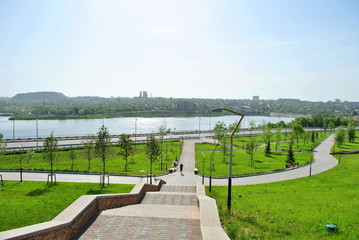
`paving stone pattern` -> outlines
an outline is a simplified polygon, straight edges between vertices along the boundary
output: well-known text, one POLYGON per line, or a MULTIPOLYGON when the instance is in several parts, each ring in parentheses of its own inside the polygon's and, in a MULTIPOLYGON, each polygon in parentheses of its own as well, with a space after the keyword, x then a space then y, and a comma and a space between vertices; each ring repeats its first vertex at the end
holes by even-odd
POLYGON ((140 204, 134 205, 103 211, 89 228, 77 239, 126 239, 133 240, 137 239, 156 240, 175 239, 173 240, 194 239, 202 239, 200 228, 199 212, 196 194, 196 190, 195 186, 181 186, 163 185, 160 192, 148 192, 143 200, 140 204))
POLYGON ((166 218, 147 217, 127 216, 104 216, 100 215, 93 224, 80 239, 126 239, 130 240, 147 239, 157 239, 161 240, 168 239, 176 239, 180 240, 189 239, 202 239, 200 231, 200 225, 199 220, 186 219, 166 218))
POLYGON ((162 185, 161 189, 159 190, 162 192, 181 192, 196 193, 196 188, 195 186, 191 186, 175 185, 162 185))

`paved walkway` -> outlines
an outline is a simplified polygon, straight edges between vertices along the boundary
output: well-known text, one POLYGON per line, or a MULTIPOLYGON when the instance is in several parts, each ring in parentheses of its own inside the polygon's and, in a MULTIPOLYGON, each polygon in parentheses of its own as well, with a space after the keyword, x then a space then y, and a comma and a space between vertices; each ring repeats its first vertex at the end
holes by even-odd
MULTIPOLYGON (((311 169, 311 174, 314 175, 328 170, 336 166, 338 162, 331 154, 330 156, 330 150, 334 143, 334 135, 335 134, 331 135, 325 140, 316 148, 314 150, 314 162, 310 165, 289 170, 265 174, 250 176, 238 177, 232 178, 232 185, 249 185, 266 183, 275 182, 306 177, 308 177, 311 169)), ((212 179, 212 185, 228 185, 228 179, 212 179)), ((205 184, 209 184, 209 180, 207 177, 205 180, 205 184)))
MULTIPOLYGON (((181 156, 179 162, 184 164, 184 170, 182 174, 179 169, 174 173, 160 177, 168 183, 163 185, 159 192, 148 192, 140 204, 138 204, 102 211, 90 226, 77 236, 76 239, 144 239, 148 240, 181 239, 202 239, 200 223, 200 214, 196 192, 195 182, 203 178, 194 174, 195 160, 195 144, 199 140, 186 140, 184 143, 181 156)), ((266 183, 304 177, 309 175, 310 166, 306 166, 291 170, 254 176, 246 177, 233 178, 233 185, 240 185, 266 183)), ((311 166, 313 175, 327 170, 335 166, 338 162, 329 154, 330 149, 334 142, 332 134, 315 149, 314 157, 315 161, 311 166)), ((57 174, 57 181, 86 182, 99 182, 99 175, 68 174, 57 174)), ((146 178, 136 177, 110 176, 110 183, 142 183, 148 180, 146 178)), ((47 174, 43 173, 24 173, 23 180, 42 181, 47 180, 47 174)), ((0 172, 5 180, 19 180, 19 173, 0 172)), ((213 185, 227 185, 227 179, 213 179, 213 185)), ((204 183, 208 184, 208 177, 204 183)))
POLYGON ((190 239, 197 240, 202 239, 200 227, 200 216, 196 193, 196 186, 174 185, 166 185, 162 186, 160 192, 151 192, 147 193, 141 204, 132 205, 103 211, 101 213, 91 225, 91 226, 82 233, 77 239, 121 239, 136 240, 140 239, 153 240, 163 240, 172 239, 177 240, 190 239))
MULTIPOLYGON (((182 154, 179 160, 184 164, 184 170, 182 176, 179 170, 177 172, 159 177, 169 184, 182 184, 187 185, 194 184, 197 179, 201 181, 202 177, 193 174, 193 170, 195 165, 194 148, 195 142, 202 142, 199 140, 185 140, 183 145, 182 154)), ((296 169, 266 174, 232 178, 232 185, 248 185, 274 182, 298 178, 309 176, 310 165, 304 167, 300 167, 296 169)), ((315 161, 312 165, 312 175, 320 173, 332 168, 337 164, 337 160, 330 155, 330 149, 334 143, 334 135, 331 135, 318 146, 314 151, 314 157, 315 161)), ((99 183, 99 175, 83 174, 56 174, 58 182, 90 182, 99 183)), ((136 184, 137 183, 147 183, 147 177, 110 176, 110 183, 136 184)), ((47 181, 47 173, 42 173, 24 172, 23 177, 24 181, 47 181)), ((4 180, 19 180, 19 172, 12 172, 0 171, 0 173, 4 180)), ((216 179, 212 178, 212 185, 227 185, 227 179, 216 179)), ((209 185, 209 179, 205 177, 205 184, 209 185)))

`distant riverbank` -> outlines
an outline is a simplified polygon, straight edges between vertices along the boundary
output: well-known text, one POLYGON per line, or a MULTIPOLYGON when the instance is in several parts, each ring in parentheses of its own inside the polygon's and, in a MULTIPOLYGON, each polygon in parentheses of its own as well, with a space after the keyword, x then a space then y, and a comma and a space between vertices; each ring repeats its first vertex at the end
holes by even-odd
MULTIPOLYGON (((231 116, 201 117, 132 117, 108 118, 82 119, 30 120, 17 120, 13 121, 5 116, 0 116, 0 133, 4 134, 4 139, 33 138, 41 138, 49 136, 53 132, 56 137, 65 137, 82 136, 95 135, 99 130, 102 125, 107 126, 111 135, 130 134, 136 134, 157 133, 162 125, 169 131, 173 133, 187 131, 205 131, 212 130, 217 122, 224 122, 227 126, 232 123, 238 120, 238 116, 229 115, 231 116)), ((242 122, 242 128, 248 128, 251 121, 254 121, 257 125, 270 122, 275 123, 282 121, 289 123, 293 118, 269 117, 259 116, 245 116, 242 122)))

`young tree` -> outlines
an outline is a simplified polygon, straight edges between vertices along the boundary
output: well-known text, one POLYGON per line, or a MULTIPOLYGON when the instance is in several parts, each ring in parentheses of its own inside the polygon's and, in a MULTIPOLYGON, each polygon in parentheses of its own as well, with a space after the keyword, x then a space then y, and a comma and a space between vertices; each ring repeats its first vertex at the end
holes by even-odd
POLYGON ((93 157, 93 153, 94 143, 95 142, 94 139, 91 138, 87 140, 83 142, 82 142, 84 146, 84 149, 83 153, 85 156, 85 157, 88 161, 88 171, 92 170, 91 169, 91 161, 93 157))
POLYGON ((110 146, 111 141, 111 137, 107 127, 103 126, 102 126, 97 134, 97 137, 95 141, 95 154, 102 160, 103 170, 103 179, 101 188, 102 187, 106 186, 105 185, 106 161, 110 154, 110 152, 111 144, 110 146))
POLYGON ((272 134, 271 129, 269 124, 264 124, 262 127, 263 132, 262 134, 263 140, 266 144, 265 153, 266 156, 269 156, 270 154, 270 143, 272 136, 272 134))
POLYGON ((276 142, 276 150, 278 150, 278 146, 279 146, 282 139, 282 135, 281 130, 282 132, 282 127, 278 125, 277 125, 275 129, 275 133, 274 134, 276 142))
POLYGON ((216 122, 216 124, 214 128, 214 137, 219 140, 217 141, 221 144, 221 148, 223 153, 223 161, 225 161, 226 154, 227 148, 227 130, 228 130, 224 122, 223 121, 221 122, 216 122))
MULTIPOLYGON (((238 122, 239 121, 234 121, 233 123, 229 124, 228 129, 229 132, 232 132, 236 126, 238 122)), ((242 125, 241 123, 237 130, 235 134, 235 137, 236 135, 239 131, 242 126, 242 125)))
POLYGON ((163 168, 163 154, 162 156, 163 149, 163 145, 164 137, 166 133, 167 130, 165 124, 162 124, 159 128, 159 133, 160 141, 161 145, 160 143, 161 150, 160 157, 160 170, 164 169, 163 168))
POLYGON ((328 123, 328 127, 332 132, 335 128, 335 126, 334 121, 333 123, 332 121, 328 123))
POLYGON ((47 136, 44 141, 44 156, 45 160, 49 162, 50 166, 51 180, 51 185, 55 184, 54 183, 53 180, 53 168, 55 161, 57 157, 58 144, 58 140, 57 138, 53 136, 53 131, 48 138, 47 136))
POLYGON ((71 160, 71 171, 74 171, 75 166, 74 162, 76 158, 76 152, 74 150, 70 150, 69 153, 69 157, 71 160))
POLYGON ((30 169, 30 164, 33 159, 35 155, 35 151, 31 150, 29 150, 29 152, 28 150, 26 154, 27 168, 30 169))
POLYGON ((255 137, 250 137, 250 139, 247 143, 246 151, 250 156, 250 166, 253 167, 254 156, 253 156, 255 151, 257 147, 257 142, 255 137))
POLYGON ((287 158, 286 162, 291 165, 295 162, 294 151, 293 153, 292 146, 293 144, 291 140, 289 147, 287 158))
POLYGON ((265 156, 270 156, 271 154, 270 141, 268 141, 266 145, 265 152, 265 156))
POLYGON ((272 135, 273 135, 271 131, 270 125, 268 124, 266 124, 262 126, 263 134, 262 132, 263 141, 266 142, 271 141, 272 135))
POLYGON ((4 154, 5 153, 7 144, 3 141, 3 134, 0 133, 0 155, 4 154))
POLYGON ((352 119, 350 119, 348 125, 347 129, 348 141, 352 143, 355 141, 356 134, 355 123, 352 119))
POLYGON ((335 136, 335 142, 336 142, 338 147, 340 148, 343 143, 344 143, 346 134, 345 130, 343 126, 340 126, 337 130, 335 136))
POLYGON ((119 154, 122 156, 126 163, 125 164, 125 170, 128 170, 128 158, 131 154, 133 151, 133 142, 131 138, 130 139, 130 135, 126 134, 122 134, 121 136, 120 134, 119 142, 120 150, 119 154))
POLYGON ((147 137, 147 139, 145 149, 146 154, 149 158, 150 162, 150 184, 152 184, 152 166, 153 164, 157 159, 161 151, 160 146, 158 142, 155 138, 154 135, 151 135, 147 137))
POLYGON ((300 124, 296 123, 295 122, 292 126, 292 131, 295 137, 297 144, 297 148, 299 148, 299 139, 301 135, 305 132, 303 128, 300 124))

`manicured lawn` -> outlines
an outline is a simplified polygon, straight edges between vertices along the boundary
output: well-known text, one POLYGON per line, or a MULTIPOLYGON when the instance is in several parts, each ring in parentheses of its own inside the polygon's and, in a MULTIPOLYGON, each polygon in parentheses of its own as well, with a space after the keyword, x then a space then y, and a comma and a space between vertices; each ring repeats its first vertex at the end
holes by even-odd
MULTIPOLYGON (((138 144, 134 153, 134 155, 129 157, 128 160, 129 169, 125 171, 125 160, 117 153, 120 151, 119 147, 113 148, 111 155, 106 162, 106 172, 112 174, 144 175, 149 173, 150 166, 148 157, 146 155, 144 149, 145 144, 138 144)), ((54 171, 70 171, 83 172, 102 173, 102 162, 98 157, 94 157, 90 162, 91 170, 88 169, 89 164, 87 159, 85 157, 83 149, 75 149, 75 153, 76 157, 74 161, 74 167, 72 170, 72 162, 70 158, 70 151, 58 151, 58 156, 54 166, 54 171)), ((49 170, 50 166, 48 162, 44 160, 42 153, 35 153, 31 161, 28 161, 27 154, 13 154, 0 156, 0 170, 19 170, 20 158, 21 156, 24 170, 49 170)), ((182 142, 176 141, 169 141, 163 143, 163 149, 168 149, 163 151, 162 162, 162 171, 160 168, 161 159, 159 158, 153 165, 153 173, 156 174, 165 173, 173 161, 180 156, 181 152, 182 142)))
MULTIPOLYGON (((249 136, 240 137, 236 137, 233 142, 233 152, 232 167, 233 175, 239 175, 259 173, 270 172, 281 170, 286 168, 287 152, 286 152, 289 148, 289 140, 285 139, 287 134, 283 134, 281 143, 278 146, 278 151, 275 151, 275 142, 271 144, 271 156, 265 156, 264 152, 265 148, 262 142, 262 137, 259 135, 256 136, 258 148, 255 150, 253 158, 254 159, 253 166, 250 166, 250 155, 242 148, 246 147, 246 143, 249 139, 249 136)), ((295 157, 295 161, 302 165, 309 163, 312 159, 312 149, 329 136, 329 133, 320 133, 314 144, 310 141, 299 140, 298 149, 294 140, 293 149, 295 157)), ((211 144, 198 143, 196 146, 196 165, 201 175, 203 171, 203 159, 204 161, 204 173, 207 177, 210 173, 210 156, 215 146, 211 144)), ((223 152, 220 145, 213 154, 213 163, 212 176, 219 177, 223 177, 228 175, 229 148, 228 146, 225 156, 225 160, 223 160, 223 152)))
POLYGON ((26 226, 51 220, 78 198, 82 195, 102 194, 127 193, 131 191, 134 185, 112 184, 107 188, 99 188, 97 183, 56 183, 58 184, 50 187, 43 182, 26 182, 22 183, 10 181, 5 181, 4 186, 0 186, 0 231, 26 226))
MULTIPOLYGON (((212 193, 207 194, 216 199, 219 209, 220 217, 226 231, 231 239, 359 239, 359 227, 358 223, 359 213, 359 154, 342 155, 341 156, 341 163, 333 169, 311 177, 274 183, 246 186, 233 186, 232 191, 232 212, 228 214, 226 202, 227 187, 212 187, 212 193), (328 232, 325 226, 328 222, 338 225, 338 233, 328 232), (241 199, 237 194, 242 194, 241 199)), ((342 149, 351 150, 359 150, 359 142, 352 144, 345 144, 342 149)))

